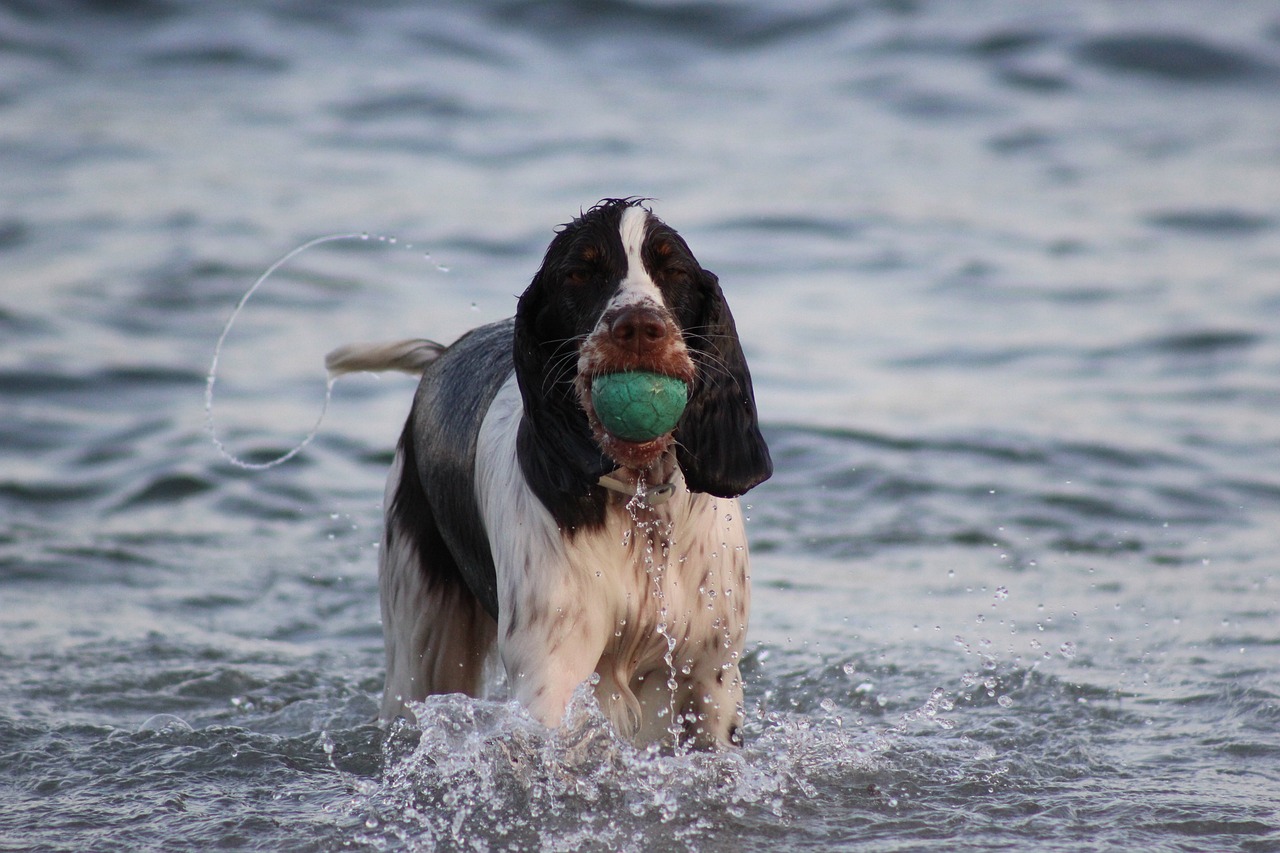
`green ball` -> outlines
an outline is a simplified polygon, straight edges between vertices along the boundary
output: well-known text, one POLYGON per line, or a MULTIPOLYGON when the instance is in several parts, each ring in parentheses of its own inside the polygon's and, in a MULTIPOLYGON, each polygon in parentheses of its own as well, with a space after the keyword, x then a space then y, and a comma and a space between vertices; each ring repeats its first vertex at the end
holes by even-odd
POLYGON ((631 371, 596 376, 591 383, 592 404, 597 417, 607 432, 620 439, 633 442, 648 441, 670 432, 674 428, 685 408, 688 396, 687 384, 681 379, 645 371, 631 371))

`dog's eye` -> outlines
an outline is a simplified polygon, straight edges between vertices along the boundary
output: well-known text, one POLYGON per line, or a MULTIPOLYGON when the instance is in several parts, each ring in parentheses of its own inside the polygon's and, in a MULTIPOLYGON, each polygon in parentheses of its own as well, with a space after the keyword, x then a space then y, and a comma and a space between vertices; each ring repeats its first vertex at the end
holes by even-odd
POLYGON ((676 264, 672 264, 667 266, 661 270, 660 275, 665 283, 676 286, 681 286, 689 283, 691 279, 691 275, 686 267, 676 264))
POLYGON ((566 284, 573 286, 580 286, 585 284, 591 280, 591 272, 587 268, 581 267, 575 267, 567 270, 564 274, 563 278, 566 284))
POLYGON ((681 286, 690 282, 692 276, 685 258, 673 243, 668 240, 658 240, 652 244, 646 261, 653 271, 655 276, 661 283, 674 286, 681 286))

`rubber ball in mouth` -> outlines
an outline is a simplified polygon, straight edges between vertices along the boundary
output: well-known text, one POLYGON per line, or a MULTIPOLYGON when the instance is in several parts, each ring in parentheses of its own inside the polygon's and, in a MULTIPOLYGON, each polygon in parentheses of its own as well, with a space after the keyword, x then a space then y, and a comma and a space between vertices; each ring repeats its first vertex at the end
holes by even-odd
POLYGON ((609 434, 625 441, 637 442, 650 441, 673 430, 685 408, 688 397, 687 384, 680 379, 646 371, 629 371, 595 376, 591 383, 592 404, 599 422, 609 434))

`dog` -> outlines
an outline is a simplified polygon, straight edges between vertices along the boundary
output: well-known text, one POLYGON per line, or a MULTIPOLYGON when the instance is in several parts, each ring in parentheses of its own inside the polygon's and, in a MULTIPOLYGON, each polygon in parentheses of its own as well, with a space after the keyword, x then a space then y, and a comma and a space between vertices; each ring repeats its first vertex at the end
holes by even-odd
POLYGON ((447 347, 425 340, 345 347, 328 356, 330 373, 395 368, 422 376, 388 476, 379 575, 386 662, 382 720, 411 715, 405 703, 439 693, 481 694, 486 661, 496 649, 512 697, 545 726, 557 728, 577 687, 589 680, 604 713, 618 732, 636 744, 714 748, 741 744, 743 688, 740 672, 750 602, 748 549, 738 497, 770 476, 773 465, 759 427, 751 376, 717 276, 702 268, 680 235, 656 217, 642 199, 606 199, 558 229, 532 282, 519 298, 514 318, 474 329, 447 347), (673 430, 652 440, 625 440, 605 430, 591 403, 592 378, 637 369, 686 381, 689 401, 673 430))

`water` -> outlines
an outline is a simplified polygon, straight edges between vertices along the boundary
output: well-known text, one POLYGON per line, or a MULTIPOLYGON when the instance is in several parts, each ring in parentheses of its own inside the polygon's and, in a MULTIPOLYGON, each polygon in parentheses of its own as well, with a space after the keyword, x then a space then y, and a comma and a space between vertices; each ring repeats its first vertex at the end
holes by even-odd
POLYGON ((875 2, 318 4, 139 2, 5 3, 0 11, 0 850, 846 849, 851 850, 1280 850, 1280 584, 1275 555, 1280 499, 1280 18, 1273 3, 1151 3, 875 2), (219 376, 218 432, 236 454, 263 462, 301 441, 324 399, 323 352, 353 339, 441 338, 510 314, 555 226, 604 195, 646 194, 725 283, 749 352, 778 474, 748 496, 755 593, 747 673, 747 747, 725 756, 648 756, 614 742, 588 701, 576 704, 566 732, 551 736, 503 701, 432 700, 416 730, 372 726, 382 667, 375 572, 382 481, 413 387, 404 377, 342 379, 320 437, 290 463, 261 473, 239 470, 216 455, 203 429, 203 387, 214 342, 240 295, 274 259, 317 235, 368 232, 371 239, 326 244, 293 261, 256 294, 229 337, 219 376))

